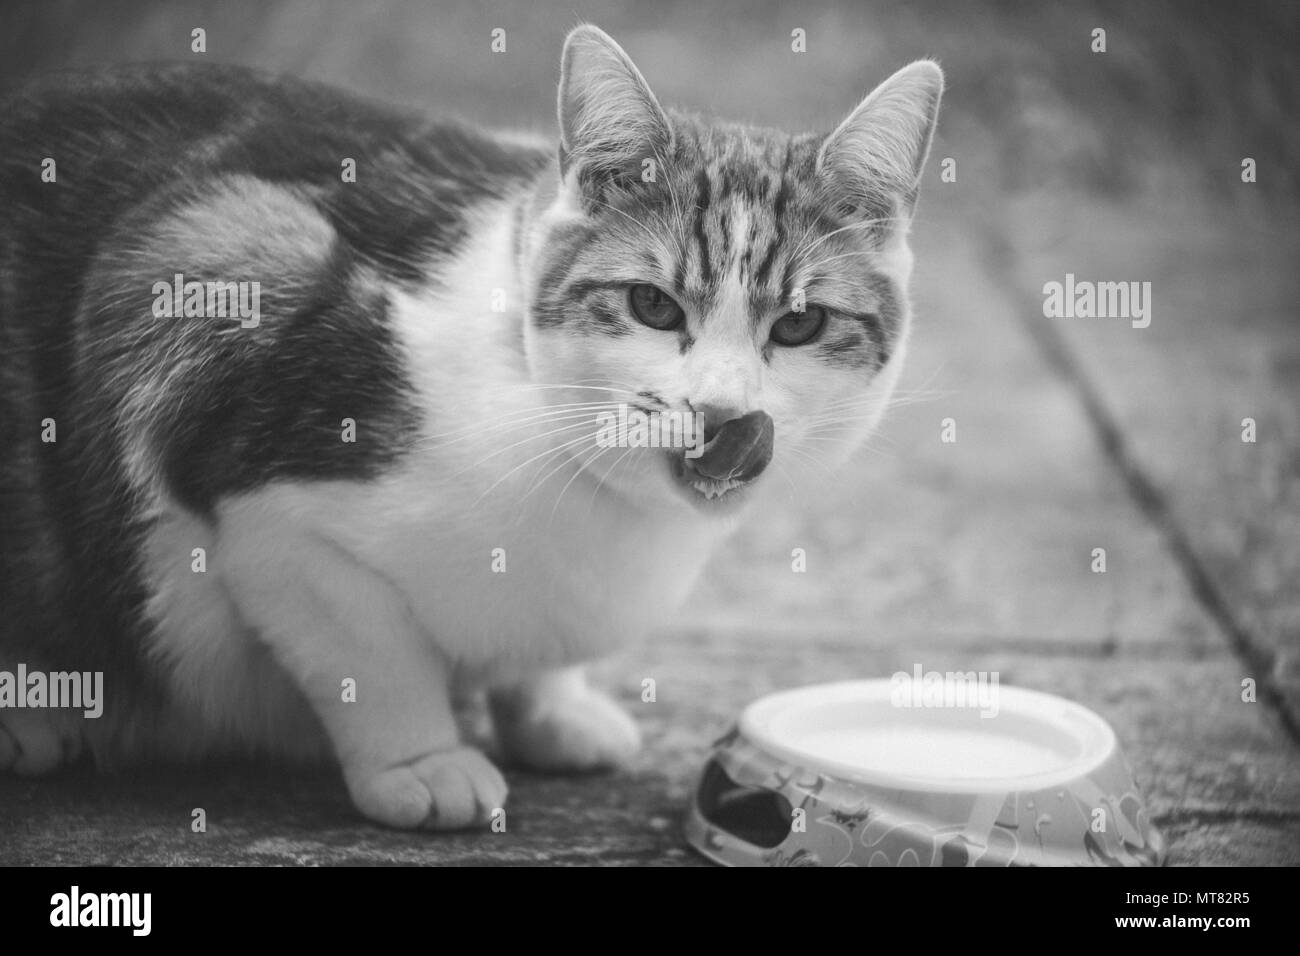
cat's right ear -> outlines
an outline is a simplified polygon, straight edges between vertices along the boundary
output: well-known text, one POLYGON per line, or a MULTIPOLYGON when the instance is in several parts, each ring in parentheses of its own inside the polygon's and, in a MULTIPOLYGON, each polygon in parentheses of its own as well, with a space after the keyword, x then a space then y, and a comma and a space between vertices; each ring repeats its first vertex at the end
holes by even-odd
POLYGON ((605 33, 592 25, 581 25, 569 33, 564 46, 558 98, 560 137, 559 157, 561 176, 567 176, 572 169, 579 168, 584 187, 600 189, 619 178, 634 174, 638 179, 643 159, 666 154, 672 141, 671 124, 641 73, 617 43, 605 33))
POLYGON ((936 62, 921 59, 902 68, 879 85, 823 143, 818 158, 818 168, 824 178, 831 199, 846 216, 909 217, 916 201, 918 187, 934 134, 940 101, 944 90, 944 76, 936 62))

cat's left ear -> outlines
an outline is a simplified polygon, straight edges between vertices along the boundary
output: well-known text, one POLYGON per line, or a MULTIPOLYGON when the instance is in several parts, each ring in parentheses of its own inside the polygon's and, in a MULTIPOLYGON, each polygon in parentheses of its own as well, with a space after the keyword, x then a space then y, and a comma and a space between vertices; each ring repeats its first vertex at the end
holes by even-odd
POLYGON ((564 47, 558 97, 561 176, 576 166, 582 168, 584 181, 601 184, 634 171, 638 176, 643 159, 666 153, 672 141, 671 125, 645 79, 621 47, 605 33, 592 25, 581 25, 568 34, 564 47))
POLYGON ((845 216, 890 217, 909 217, 916 201, 921 176, 932 141, 944 84, 943 72, 935 62, 922 59, 900 69, 873 90, 823 144, 818 155, 818 171, 822 175, 830 198, 845 216))

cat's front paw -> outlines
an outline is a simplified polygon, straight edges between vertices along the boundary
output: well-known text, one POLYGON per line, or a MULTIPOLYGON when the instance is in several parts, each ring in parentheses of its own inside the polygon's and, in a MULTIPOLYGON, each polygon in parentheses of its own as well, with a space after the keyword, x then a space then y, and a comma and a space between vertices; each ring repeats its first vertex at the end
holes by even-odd
POLYGON ((507 793, 507 785, 499 770, 478 750, 465 746, 429 754, 414 761, 368 774, 357 780, 348 777, 348 787, 357 808, 368 818, 393 827, 408 829, 420 827, 442 830, 462 829, 487 824, 495 811, 503 807, 507 793))
POLYGON ((496 731, 504 754, 511 763, 543 771, 581 771, 612 767, 627 763, 640 748, 640 732, 635 722, 616 702, 599 692, 589 690, 583 694, 543 700, 532 707, 496 709, 496 731))

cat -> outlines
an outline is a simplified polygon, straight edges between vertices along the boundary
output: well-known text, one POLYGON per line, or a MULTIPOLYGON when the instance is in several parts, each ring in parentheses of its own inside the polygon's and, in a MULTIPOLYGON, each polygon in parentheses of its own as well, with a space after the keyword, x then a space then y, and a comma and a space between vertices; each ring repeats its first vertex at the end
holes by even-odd
POLYGON ((625 763, 640 744, 636 722, 584 679, 582 666, 661 624, 684 600, 711 550, 740 522, 761 514, 810 468, 842 462, 875 428, 901 371, 909 329, 910 223, 944 85, 938 65, 922 59, 891 75, 829 133, 792 135, 665 110, 626 53, 600 29, 582 24, 565 39, 558 93, 558 144, 409 116, 319 85, 225 66, 149 66, 49 77, 9 98, 0 121, 0 448, 0 670, 103 673, 102 718, 63 708, 0 707, 0 770, 40 775, 88 754, 102 768, 247 754, 290 763, 335 760, 359 813, 394 828, 483 826, 507 799, 503 774, 457 730, 457 701, 486 692, 502 760, 547 771, 583 770, 625 763), (696 447, 639 447, 595 440, 612 410, 688 415, 699 424, 696 447))

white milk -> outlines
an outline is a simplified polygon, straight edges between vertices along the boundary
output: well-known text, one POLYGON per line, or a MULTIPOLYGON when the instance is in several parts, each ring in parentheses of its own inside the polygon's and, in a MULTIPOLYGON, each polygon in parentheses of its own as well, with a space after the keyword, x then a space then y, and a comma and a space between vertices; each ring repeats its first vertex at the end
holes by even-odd
POLYGON ((921 728, 907 722, 863 727, 811 730, 801 733, 791 745, 818 758, 900 777, 943 780, 1010 777, 1049 772, 1062 768, 1070 762, 1071 756, 1037 742, 988 731, 937 726, 921 728))

